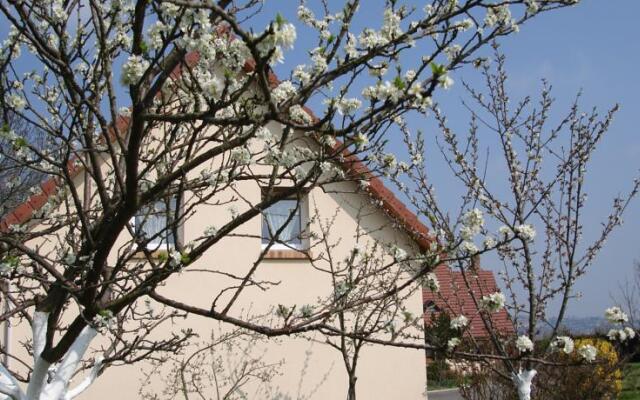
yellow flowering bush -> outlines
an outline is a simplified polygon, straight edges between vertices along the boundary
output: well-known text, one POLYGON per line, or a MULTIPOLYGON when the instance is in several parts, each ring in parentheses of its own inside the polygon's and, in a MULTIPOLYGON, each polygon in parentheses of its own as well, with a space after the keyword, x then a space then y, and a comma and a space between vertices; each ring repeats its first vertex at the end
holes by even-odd
POLYGON ((596 338, 585 338, 576 340, 576 349, 584 345, 593 345, 597 350, 597 363, 594 369, 594 376, 597 381, 611 389, 616 399, 622 389, 623 374, 620 367, 618 354, 612 344, 607 340, 596 338))
POLYGON ((538 382, 545 382, 545 385, 537 385, 538 392, 536 398, 554 400, 613 400, 618 398, 622 388, 622 373, 617 352, 613 346, 607 340, 596 338, 582 338, 575 341, 575 350, 571 354, 557 353, 550 361, 568 364, 564 366, 555 366, 549 365, 539 368, 538 382), (585 361, 578 351, 581 347, 591 344, 597 351, 596 359, 590 363, 585 361))

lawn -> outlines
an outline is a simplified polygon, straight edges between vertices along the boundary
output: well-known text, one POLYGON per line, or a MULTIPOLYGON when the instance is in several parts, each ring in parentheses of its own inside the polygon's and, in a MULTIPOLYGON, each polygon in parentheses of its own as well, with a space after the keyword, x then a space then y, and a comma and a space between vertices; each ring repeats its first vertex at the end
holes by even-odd
POLYGON ((623 388, 619 400, 640 400, 640 363, 634 363, 626 366, 624 371, 624 375, 623 388))

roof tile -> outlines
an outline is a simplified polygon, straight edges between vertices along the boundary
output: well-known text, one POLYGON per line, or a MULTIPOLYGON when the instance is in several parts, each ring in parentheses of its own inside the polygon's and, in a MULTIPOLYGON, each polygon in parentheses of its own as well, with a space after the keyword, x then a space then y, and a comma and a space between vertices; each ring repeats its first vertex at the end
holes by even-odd
MULTIPOLYGON (((423 289, 423 305, 431 302, 440 310, 446 310, 452 318, 461 315, 466 316, 469 320, 468 334, 474 337, 480 338, 489 336, 489 332, 482 319, 476 303, 484 295, 499 291, 492 271, 478 269, 466 272, 463 276, 462 272, 452 271, 447 265, 441 265, 434 271, 440 284, 440 293, 434 293, 427 289, 423 289)), ((493 325, 493 330, 503 335, 515 334, 515 329, 507 310, 503 309, 491 315, 488 323, 493 325)), ((431 321, 431 315, 428 311, 424 317, 427 323, 431 321)))

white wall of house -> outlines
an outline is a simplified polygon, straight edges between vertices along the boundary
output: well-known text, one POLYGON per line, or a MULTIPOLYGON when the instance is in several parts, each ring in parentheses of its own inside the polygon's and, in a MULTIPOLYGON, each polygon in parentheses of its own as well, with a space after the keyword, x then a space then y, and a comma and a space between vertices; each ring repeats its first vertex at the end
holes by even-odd
MULTIPOLYGON (((397 245, 410 252, 416 247, 404 232, 395 227, 392 220, 372 202, 368 195, 360 191, 355 183, 346 182, 313 189, 308 196, 308 214, 319 210, 319 220, 335 218, 332 226, 330 240, 336 245, 333 258, 344 259, 356 244, 356 231, 361 233, 360 243, 374 241, 397 245)), ((303 393, 316 392, 312 399, 333 399, 346 398, 347 379, 341 354, 323 343, 323 339, 318 333, 305 337, 286 337, 269 341, 264 349, 265 359, 276 361, 285 360, 280 374, 274 378, 273 384, 296 399, 301 385, 303 393), (308 366, 304 379, 300 385, 301 371, 306 362, 308 366)), ((226 237, 187 270, 169 279, 159 292, 177 300, 207 308, 220 290, 232 282, 223 276, 188 270, 192 269, 215 270, 241 274, 257 259, 261 250, 261 218, 257 216, 234 233, 257 235, 253 238, 241 237, 226 237)), ((257 277, 281 284, 265 292, 257 288, 248 288, 230 311, 231 315, 241 315, 249 310, 255 314, 267 313, 280 303, 287 306, 314 304, 317 298, 326 296, 332 291, 329 274, 318 270, 307 260, 264 260, 258 268, 257 277)), ((363 350, 358 369, 358 396, 362 399, 424 399, 425 381, 425 357, 422 351, 370 345, 363 350)), ((138 390, 150 366, 144 362, 134 365, 109 368, 81 398, 86 399, 139 399, 138 390)), ((187 221, 184 227, 184 243, 200 236, 209 225, 221 226, 232 217, 227 206, 203 206, 197 208, 194 216, 187 221)), ((156 333, 161 335, 184 328, 194 329, 205 340, 217 326, 217 322, 201 317, 190 317, 156 333)), ((238 183, 236 190, 249 200, 257 203, 261 197, 260 187, 254 182, 238 183)), ((417 315, 422 313, 421 291, 417 290, 407 301, 407 308, 417 315)), ((14 327, 13 339, 15 348, 29 337, 29 330, 23 325, 14 327)), ((54 243, 40 240, 30 246, 42 246, 43 253, 54 243)), ((82 176, 77 177, 78 192, 82 193, 82 176)), ((123 244, 129 239, 123 234, 119 244, 123 244)), ((159 381, 153 385, 162 386, 163 382, 159 381)), ((239 202, 237 208, 241 211, 243 206, 239 202)), ((105 163, 105 172, 110 168, 105 163)), ((219 304, 224 304, 224 295, 219 304)), ((278 128, 272 127, 277 134, 278 128)), ((319 229, 312 225, 310 229, 319 229)))

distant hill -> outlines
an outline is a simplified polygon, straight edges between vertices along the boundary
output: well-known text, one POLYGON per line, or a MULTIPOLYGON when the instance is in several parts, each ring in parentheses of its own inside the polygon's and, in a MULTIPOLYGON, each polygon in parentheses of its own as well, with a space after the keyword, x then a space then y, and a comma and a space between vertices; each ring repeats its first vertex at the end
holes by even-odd
POLYGON ((562 326, 565 326, 573 335, 587 334, 591 334, 595 332, 602 332, 606 333, 612 326, 604 317, 570 317, 563 320, 562 326))
MULTIPOLYGON (((606 333, 612 326, 604 317, 568 317, 563 319, 562 326, 563 327, 562 331, 570 333, 572 335, 585 335, 592 334, 596 332, 601 333, 606 333)), ((541 331, 539 336, 545 336, 551 333, 551 328, 549 327, 540 326, 541 331)), ((550 322, 555 323, 555 320, 550 322)))

